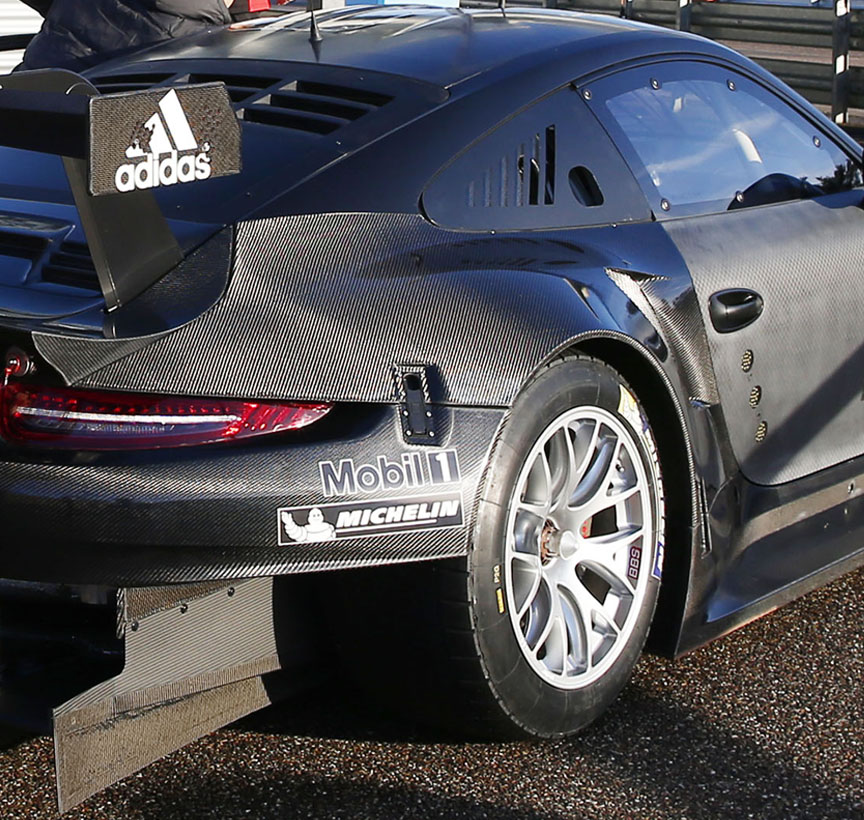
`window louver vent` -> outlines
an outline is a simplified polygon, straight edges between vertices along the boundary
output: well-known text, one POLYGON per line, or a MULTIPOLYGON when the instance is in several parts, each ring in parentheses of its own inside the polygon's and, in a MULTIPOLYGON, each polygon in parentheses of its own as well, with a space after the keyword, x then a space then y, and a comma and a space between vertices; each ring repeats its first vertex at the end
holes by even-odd
POLYGON ((394 97, 371 90, 321 82, 270 76, 210 73, 136 74, 108 76, 92 78, 98 90, 103 93, 138 90, 154 87, 191 83, 224 82, 228 93, 240 118, 250 122, 324 135, 329 134, 390 102, 394 97))
POLYGON ((467 190, 468 207, 515 207, 555 204, 556 148, 555 125, 550 125, 542 132, 535 133, 499 159, 496 164, 486 169, 482 176, 469 182, 467 190))
POLYGON ((57 251, 53 253, 43 266, 41 275, 42 281, 99 292, 100 288, 97 273, 86 243, 64 242, 57 251))

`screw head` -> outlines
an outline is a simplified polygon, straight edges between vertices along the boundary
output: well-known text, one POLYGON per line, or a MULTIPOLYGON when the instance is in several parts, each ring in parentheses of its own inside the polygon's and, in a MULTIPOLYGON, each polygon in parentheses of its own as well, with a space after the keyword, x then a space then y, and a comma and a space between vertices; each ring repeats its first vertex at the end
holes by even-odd
POLYGON ((583 99, 587 101, 592 99, 592 93, 590 89, 584 89, 582 92, 583 99))
POLYGON ((730 79, 731 80, 727 80, 727 86, 731 92, 736 90, 736 85, 734 81, 730 79))
POLYGON ((665 199, 661 199, 660 205, 662 210, 667 212, 670 210, 671 206, 670 202, 668 200, 664 198, 665 199))
POLYGON ((655 90, 659 90, 661 88, 661 84, 660 81, 655 78, 651 78, 650 80, 650 84, 651 88, 655 90))

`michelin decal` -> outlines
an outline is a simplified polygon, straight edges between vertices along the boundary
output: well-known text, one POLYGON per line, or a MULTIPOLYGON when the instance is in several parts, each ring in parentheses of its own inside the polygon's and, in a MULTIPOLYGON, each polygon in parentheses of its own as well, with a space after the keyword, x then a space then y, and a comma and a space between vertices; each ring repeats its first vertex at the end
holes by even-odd
POLYGON ((461 481, 458 459, 455 449, 445 451, 404 453, 397 461, 381 455, 367 463, 359 464, 352 459, 320 462, 318 466, 324 497, 348 496, 398 490, 424 493, 384 499, 358 499, 310 507, 280 508, 277 512, 279 546, 287 546, 299 544, 332 542, 347 538, 360 538, 385 535, 395 532, 415 532, 459 526, 463 524, 463 503, 461 490, 452 488, 461 481))

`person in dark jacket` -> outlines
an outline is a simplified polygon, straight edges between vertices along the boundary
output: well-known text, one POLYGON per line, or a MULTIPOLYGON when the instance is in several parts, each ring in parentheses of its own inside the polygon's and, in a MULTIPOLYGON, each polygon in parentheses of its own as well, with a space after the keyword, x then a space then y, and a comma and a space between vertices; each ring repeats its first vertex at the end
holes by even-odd
POLYGON ((138 48, 163 40, 179 37, 232 22, 229 8, 234 0, 23 0, 45 16, 42 28, 27 47, 21 69, 54 67, 80 71, 127 50, 138 48))

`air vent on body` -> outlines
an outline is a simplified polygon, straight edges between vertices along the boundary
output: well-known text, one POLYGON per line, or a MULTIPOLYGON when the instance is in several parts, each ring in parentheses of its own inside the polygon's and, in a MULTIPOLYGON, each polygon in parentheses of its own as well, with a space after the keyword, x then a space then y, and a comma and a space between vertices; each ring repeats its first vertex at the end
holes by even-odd
POLYGON ((137 90, 161 86, 223 82, 240 118, 248 122, 291 129, 319 135, 329 134, 390 102, 394 96, 368 89, 339 84, 269 75, 212 72, 208 73, 195 72, 188 74, 180 72, 172 74, 149 74, 107 75, 90 79, 102 93, 137 90))
POLYGON ((82 243, 70 242, 64 242, 57 251, 52 254, 43 266, 41 275, 42 281, 98 292, 100 288, 97 273, 87 245, 82 243))
POLYGON ((241 103, 253 97, 260 95, 262 91, 279 82, 281 78, 272 76, 236 75, 196 73, 189 75, 188 82, 192 84, 201 84, 217 82, 223 82, 233 103, 241 103))
POLYGON ((144 90, 165 83, 174 77, 173 73, 142 73, 138 74, 112 75, 93 80, 95 86, 102 94, 106 94, 144 90))
POLYGON ((0 256, 12 257, 36 261, 44 251, 48 243, 46 239, 42 236, 20 233, 0 232, 0 256))
POLYGON ((18 286, 24 282, 32 270, 34 265, 43 254, 48 246, 49 240, 43 236, 36 234, 19 233, 11 231, 0 231, 0 285, 9 286, 18 286))
POLYGON ((366 90, 337 85, 298 80, 284 84, 262 99, 245 107, 241 115, 247 121, 301 130, 321 134, 328 134, 393 100, 390 96, 366 90))

